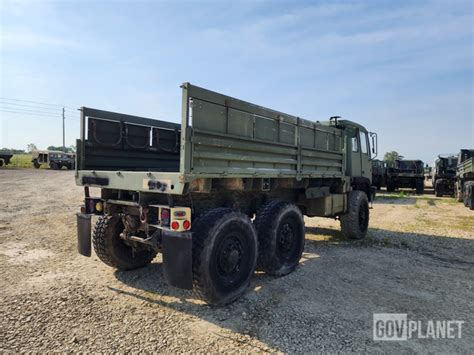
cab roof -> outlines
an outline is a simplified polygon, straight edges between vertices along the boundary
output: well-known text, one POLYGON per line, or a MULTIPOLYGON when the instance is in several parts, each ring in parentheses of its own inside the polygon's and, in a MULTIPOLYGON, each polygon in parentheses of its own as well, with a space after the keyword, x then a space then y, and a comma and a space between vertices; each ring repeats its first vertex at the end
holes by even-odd
POLYGON ((360 124, 357 123, 350 120, 345 120, 346 119, 342 120, 338 120, 338 124, 344 126, 351 126, 359 129, 359 130, 367 133, 368 131, 365 127, 360 124))

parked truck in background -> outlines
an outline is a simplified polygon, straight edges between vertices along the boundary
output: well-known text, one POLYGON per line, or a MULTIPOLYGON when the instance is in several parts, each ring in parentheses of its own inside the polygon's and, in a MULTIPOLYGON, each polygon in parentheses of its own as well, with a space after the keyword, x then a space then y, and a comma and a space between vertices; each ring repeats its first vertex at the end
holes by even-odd
POLYGON ((369 202, 374 191, 371 187, 371 155, 376 153, 376 135, 367 131, 362 125, 335 117, 326 122, 314 122, 256 105, 185 83, 182 87, 182 109, 181 126, 174 123, 81 107, 81 134, 77 144, 76 184, 84 186, 85 204, 77 215, 79 254, 91 256, 91 215, 99 215, 92 237, 92 243, 96 254, 106 264, 119 270, 129 270, 145 266, 161 251, 163 259, 163 273, 167 282, 174 286, 195 290, 197 295, 213 306, 233 302, 245 291, 256 268, 275 276, 283 276, 293 271, 301 259, 305 241, 304 215, 339 218, 343 235, 353 239, 365 238, 369 222, 369 202), (100 188, 100 196, 91 196, 89 187, 100 188))
POLYGON ((383 161, 377 159, 373 159, 372 162, 372 185, 376 187, 378 191, 382 187, 386 186, 386 163, 383 161))
POLYGON ((43 163, 49 167, 54 170, 62 169, 63 166, 70 170, 75 168, 75 153, 67 153, 59 151, 39 150, 32 152, 32 164, 37 170, 43 163))
POLYGON ((456 196, 458 200, 464 202, 464 205, 474 211, 474 149, 461 149, 460 153, 459 153, 457 162, 456 183, 456 196))
POLYGON ((11 159, 13 156, 13 155, 10 151, 6 150, 1 150, 0 153, 0 167, 10 164, 11 160, 11 159))
POLYGON ((432 171, 432 180, 433 188, 437 197, 440 197, 444 195, 455 195, 456 171, 458 157, 455 155, 439 155, 434 164, 432 171))
POLYGON ((417 194, 424 194, 424 163, 420 160, 400 160, 395 160, 395 161, 387 167, 386 181, 387 191, 392 192, 400 188, 409 188, 416 189, 417 194))

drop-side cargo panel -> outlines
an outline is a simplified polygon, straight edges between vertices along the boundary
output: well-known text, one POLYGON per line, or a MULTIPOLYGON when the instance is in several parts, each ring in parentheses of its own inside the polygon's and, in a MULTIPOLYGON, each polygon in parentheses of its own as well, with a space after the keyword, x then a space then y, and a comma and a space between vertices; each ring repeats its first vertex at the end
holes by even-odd
POLYGON ((187 151, 191 156, 183 161, 185 172, 201 176, 220 174, 226 176, 269 176, 338 177, 343 175, 343 153, 344 143, 341 130, 336 128, 279 112, 204 89, 188 84, 183 84, 183 104, 188 105, 183 122, 182 130, 186 130, 186 144, 192 145, 187 151))

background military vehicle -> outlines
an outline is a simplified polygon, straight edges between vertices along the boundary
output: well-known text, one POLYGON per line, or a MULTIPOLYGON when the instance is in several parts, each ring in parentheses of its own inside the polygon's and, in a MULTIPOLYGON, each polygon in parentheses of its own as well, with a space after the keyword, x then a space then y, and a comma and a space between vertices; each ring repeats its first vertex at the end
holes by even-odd
POLYGON ((58 170, 65 166, 68 170, 75 169, 75 154, 71 153, 67 153, 59 151, 49 151, 47 150, 43 151, 32 151, 32 163, 34 167, 38 169, 43 164, 47 164, 51 169, 58 170))
POLYGON ((424 168, 424 176, 426 181, 428 181, 432 179, 432 167, 427 164, 426 164, 424 168))
POLYGON ((11 159, 13 156, 13 154, 9 151, 4 150, 0 151, 0 167, 10 164, 11 159))
POLYGON ((474 150, 470 149, 462 149, 458 156, 458 161, 456 177, 456 194, 458 201, 463 201, 465 206, 470 208, 472 211, 474 208, 474 150))
POLYGON ((91 256, 91 215, 99 215, 92 238, 95 253, 107 265, 122 270, 139 268, 151 262, 158 252, 163 253, 163 271, 166 281, 171 285, 195 290, 198 296, 210 304, 220 305, 232 302, 245 291, 257 266, 270 275, 281 276, 292 272, 299 263, 305 243, 305 229, 303 215, 336 218, 340 220, 342 232, 350 239, 365 238, 369 221, 369 202, 372 196, 370 163, 371 155, 376 153, 376 137, 359 124, 335 117, 326 122, 314 122, 262 107, 185 83, 182 87, 182 109, 181 126, 174 123, 81 107, 81 135, 78 141, 76 183, 85 187, 85 205, 77 215, 79 253, 91 256), (90 186, 101 188, 99 197, 90 196, 90 186))
POLYGON ((435 162, 432 171, 432 180, 433 188, 437 197, 440 197, 444 195, 455 195, 456 169, 458 157, 455 155, 439 155, 435 162))
POLYGON ((385 162, 382 161, 377 159, 373 159, 375 160, 372 160, 372 185, 376 187, 378 191, 382 187, 386 186, 386 166, 385 162))
POLYGON ((424 163, 420 160, 399 160, 394 161, 391 165, 387 167, 386 184, 388 192, 392 192, 399 188, 411 188, 416 189, 417 194, 424 194, 424 163))

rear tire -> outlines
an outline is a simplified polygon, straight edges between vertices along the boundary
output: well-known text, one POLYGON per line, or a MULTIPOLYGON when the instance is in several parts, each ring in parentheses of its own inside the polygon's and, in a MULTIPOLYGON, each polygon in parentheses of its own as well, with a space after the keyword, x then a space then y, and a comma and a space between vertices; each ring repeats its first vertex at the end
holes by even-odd
POLYGON ((424 183, 423 179, 418 179, 416 182, 416 194, 424 194, 424 183))
POLYGON ((271 201, 262 207, 257 213, 255 221, 258 236, 259 246, 258 268, 273 276, 281 276, 286 275, 295 270, 303 253, 305 241, 305 232, 304 219, 302 213, 296 205, 282 201, 271 201))
POLYGON ((239 212, 234 211, 228 208, 216 208, 202 215, 193 224, 193 287, 197 296, 213 306, 220 306, 228 304, 236 300, 246 291, 256 267, 258 247, 256 231, 249 217, 239 212))
POLYGON ((124 228, 121 217, 112 216, 101 216, 96 224, 92 238, 94 250, 100 260, 106 264, 119 270, 131 270, 145 266, 151 262, 155 257, 158 252, 146 249, 138 250, 133 250, 133 248, 128 246, 120 236, 124 228))
POLYGON ((350 192, 348 198, 348 208, 345 214, 340 216, 341 231, 348 239, 362 239, 367 235, 369 220, 369 208, 368 199, 366 193, 362 191, 355 190, 350 192))
POLYGON ((36 160, 34 160, 33 163, 34 168, 39 169, 40 167, 40 163, 36 160))
POLYGON ((387 187, 386 185, 387 192, 394 192, 395 190, 395 188, 393 184, 391 183, 387 183, 387 187))

